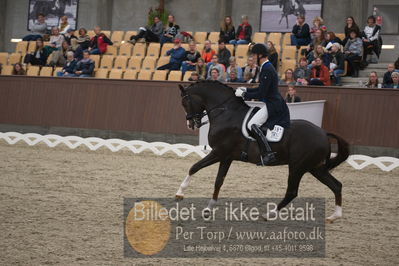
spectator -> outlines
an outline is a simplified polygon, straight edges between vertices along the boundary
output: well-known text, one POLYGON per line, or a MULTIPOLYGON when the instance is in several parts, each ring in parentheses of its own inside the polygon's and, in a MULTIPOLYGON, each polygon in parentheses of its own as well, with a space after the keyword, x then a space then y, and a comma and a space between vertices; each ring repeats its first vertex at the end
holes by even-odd
POLYGON ((308 67, 308 63, 306 58, 302 57, 299 62, 299 63, 298 67, 294 70, 294 80, 295 80, 297 85, 308 85, 311 75, 311 71, 308 67))
POLYGON ((235 39, 229 41, 231 42, 228 43, 236 45, 241 44, 249 44, 251 41, 252 31, 252 27, 248 22, 248 17, 245 15, 241 16, 242 22, 239 26, 236 33, 235 39))
POLYGON ((310 53, 320 45, 324 47, 326 46, 325 34, 324 33, 322 30, 319 29, 315 31, 314 36, 312 40, 311 44, 308 45, 306 49, 301 50, 301 55, 308 57, 310 53))
POLYGON ((284 74, 284 79, 280 79, 278 85, 284 85, 295 84, 295 80, 293 74, 294 71, 290 68, 286 70, 284 74))
POLYGON ((363 45, 363 59, 365 63, 366 66, 367 64, 367 56, 373 52, 377 55, 378 59, 379 58, 380 52, 380 45, 379 36, 381 28, 379 25, 376 25, 376 20, 374 16, 370 16, 367 21, 368 25, 365 28, 362 33, 363 45))
POLYGON ((139 28, 139 33, 130 37, 130 42, 134 44, 137 40, 144 37, 146 42, 159 42, 163 32, 163 24, 159 17, 155 15, 153 25, 150 27, 147 26, 139 28))
POLYGON ((394 68, 394 64, 388 64, 387 71, 384 75, 383 80, 383 86, 384 88, 391 85, 393 82, 392 77, 392 73, 393 73, 395 69, 394 68))
POLYGON ((74 70, 74 77, 92 77, 94 72, 95 64, 93 60, 91 59, 90 58, 90 52, 86 50, 83 53, 83 59, 78 62, 77 62, 76 66, 74 70))
POLYGON ((399 72, 399 57, 398 57, 394 64, 395 70, 395 72, 399 72))
POLYGON ((288 103, 292 103, 301 102, 301 98, 300 97, 296 95, 296 90, 294 85, 289 83, 288 88, 286 95, 285 101, 288 103))
POLYGON ((224 76, 220 74, 224 74, 220 72, 218 68, 214 67, 209 70, 211 70, 210 72, 210 76, 209 74, 208 80, 218 81, 222 82, 224 81, 222 76, 224 76))
POLYGON ((380 88, 382 87, 380 83, 379 85, 379 81, 378 77, 377 72, 373 71, 369 73, 369 79, 367 83, 366 82, 366 87, 369 88, 380 88))
POLYGON ((226 16, 221 24, 219 39, 224 41, 225 43, 229 43, 230 41, 235 40, 235 28, 233 24, 231 16, 226 16))
POLYGON ((305 22, 305 17, 301 15, 300 14, 297 18, 296 24, 294 25, 291 36, 291 45, 300 46, 310 45, 311 40, 309 25, 305 22))
POLYGON ((315 36, 315 32, 318 30, 322 30, 320 31, 324 32, 328 29, 327 28, 324 24, 324 23, 323 19, 319 16, 316 16, 313 20, 313 27, 310 29, 311 37, 313 40, 315 36))
POLYGON ((224 65, 220 64, 218 60, 218 56, 216 55, 215 54, 212 58, 212 60, 208 65, 208 74, 207 72, 208 79, 210 78, 212 69, 218 69, 218 71, 219 75, 218 80, 223 80, 224 78, 224 74, 226 69, 224 65))
POLYGON ((58 27, 61 35, 62 34, 66 34, 69 29, 71 29, 71 27, 69 23, 68 22, 68 17, 65 15, 60 18, 59 27, 58 27))
POLYGON ((322 45, 318 45, 311 53, 310 52, 307 58, 309 64, 312 64, 315 59, 317 58, 321 58, 324 65, 329 68, 330 64, 330 57, 326 50, 322 45))
POLYGON ((349 34, 349 38, 347 40, 345 45, 344 50, 345 59, 348 61, 350 73, 353 77, 358 77, 359 73, 359 69, 360 65, 354 62, 362 60, 361 59, 362 45, 362 41, 358 36, 356 30, 352 30, 349 34))
POLYGON ((255 63, 253 56, 249 56, 247 60, 247 64, 243 67, 243 72, 244 80, 248 82, 248 81, 253 82, 251 81, 255 82, 256 78, 257 77, 259 72, 259 68, 255 63), (252 75, 248 75, 249 72, 252 75))
POLYGON ((107 46, 109 45, 113 45, 112 41, 103 33, 101 32, 101 28, 98 26, 97 25, 94 29, 95 35, 93 38, 91 38, 88 50, 90 53, 91 54, 105 54, 107 50, 107 46))
POLYGON ((211 46, 211 42, 208 40, 205 41, 203 52, 202 50, 201 55, 201 56, 204 60, 206 64, 207 63, 211 62, 212 58, 216 53, 212 48, 211 46))
POLYGON ((360 36, 360 30, 353 17, 352 16, 348 16, 350 17, 347 17, 346 22, 345 29, 344 27, 345 38, 342 43, 345 47, 347 41, 350 39, 350 35, 351 31, 355 31, 357 36, 360 36))
POLYGON ((255 78, 253 74, 251 73, 253 72, 244 72, 244 82, 249 84, 251 83, 255 83, 255 78))
POLYGON ((168 23, 166 28, 163 34, 160 39, 161 46, 162 44, 169 42, 173 42, 173 40, 179 32, 180 28, 175 22, 175 18, 173 15, 169 15, 168 18, 168 23))
POLYGON ((23 69, 22 64, 18 63, 17 63, 13 66, 12 75, 26 75, 26 71, 23 69))
POLYGON ((218 58, 218 62, 224 65, 226 69, 229 65, 229 60, 231 56, 231 55, 230 51, 226 48, 225 43, 223 40, 219 40, 218 45, 218 52, 217 54, 218 58))
POLYGON ((227 75, 229 75, 231 71, 235 70, 236 71, 236 75, 237 79, 242 80, 243 74, 242 68, 238 66, 236 62, 236 58, 233 56, 231 56, 229 60, 230 65, 229 66, 226 70, 227 75))
POLYGON ((76 50, 78 46, 78 41, 77 43, 78 38, 74 35, 74 30, 70 29, 68 29, 66 34, 64 34, 64 38, 65 40, 71 48, 71 50, 75 51, 76 50))
POLYGON ((23 41, 35 41, 40 38, 42 39, 43 37, 47 32, 47 27, 48 27, 45 21, 45 17, 44 14, 40 13, 37 16, 37 21, 35 22, 34 23, 31 29, 31 33, 23 38, 23 41))
POLYGON ((198 60, 201 56, 199 52, 197 51, 195 42, 193 41, 192 40, 189 44, 189 50, 187 51, 185 51, 185 58, 182 64, 181 71, 182 69, 183 76, 186 71, 190 71, 195 70, 196 64, 198 60))
POLYGON ((238 78, 237 74, 237 70, 236 69, 232 69, 228 74, 228 76, 226 80, 227 82, 234 83, 244 83, 244 80, 239 78, 238 78))
POLYGON ((393 82, 392 83, 388 85, 384 85, 384 88, 390 88, 399 89, 399 72, 392 72, 391 77, 393 82))
POLYGON ((334 43, 331 48, 331 55, 330 72, 333 77, 335 82, 335 86, 341 86, 341 75, 344 73, 345 69, 344 61, 345 61, 343 53, 341 51, 341 45, 338 43, 334 43))
POLYGON ((62 66, 62 68, 65 64, 67 59, 67 52, 71 51, 71 49, 67 42, 65 40, 62 44, 62 45, 61 49, 54 52, 53 53, 51 57, 51 59, 49 63, 50 66, 62 66))
POLYGON ((193 71, 190 76, 188 80, 189 81, 199 81, 200 79, 199 74, 197 72, 193 71))
POLYGON ((90 37, 87 33, 87 30, 84 28, 80 28, 79 31, 79 37, 77 38, 77 42, 79 46, 82 50, 83 51, 88 49, 90 44, 90 37))
POLYGON ((169 63, 162 66, 158 67, 158 70, 167 70, 165 69, 174 70, 179 70, 185 57, 186 53, 185 54, 185 49, 181 47, 181 42, 179 39, 175 39, 174 42, 174 47, 166 52, 166 56, 172 56, 170 57, 170 61, 169 63))
POLYGON ((336 36, 335 33, 330 31, 325 33, 325 38, 327 45, 325 46, 327 50, 330 50, 333 44, 336 43, 340 43, 338 44, 342 45, 342 43, 341 39, 336 36))
POLYGON ((273 43, 274 42, 268 41, 266 44, 266 45, 268 49, 269 54, 268 58, 269 60, 272 64, 274 66, 275 70, 278 70, 278 53, 273 43))
POLYGON ((27 64, 43 66, 45 66, 47 61, 48 55, 47 51, 44 46, 43 42, 44 41, 40 38, 36 40, 36 47, 34 52, 26 55, 24 59, 24 63, 27 64))
POLYGON ((207 73, 206 66, 205 62, 203 58, 199 58, 197 62, 196 69, 195 67, 195 72, 198 73, 200 81, 201 80, 205 80, 206 78, 207 73))
POLYGON ((50 44, 44 48, 47 50, 48 55, 50 55, 52 52, 57 50, 61 48, 62 44, 65 40, 64 36, 60 34, 59 30, 57 27, 53 27, 52 30, 52 34, 50 37, 50 44))
POLYGON ((330 80, 330 74, 329 70, 322 62, 321 57, 320 59, 319 57, 315 59, 315 65, 312 69, 312 73, 310 83, 310 85, 323 86, 329 86, 331 85, 330 80))
POLYGON ((73 77, 75 76, 74 72, 77 62, 74 57, 74 53, 72 51, 68 51, 67 54, 67 59, 62 71, 57 72, 57 76, 60 77, 73 77))

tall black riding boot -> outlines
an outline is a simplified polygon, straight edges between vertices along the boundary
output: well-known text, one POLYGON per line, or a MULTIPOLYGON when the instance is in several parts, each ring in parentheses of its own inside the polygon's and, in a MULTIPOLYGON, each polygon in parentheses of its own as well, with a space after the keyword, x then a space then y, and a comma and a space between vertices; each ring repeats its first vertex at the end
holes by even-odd
POLYGON ((271 148, 267 141, 266 137, 263 133, 261 129, 256 125, 252 125, 251 128, 251 132, 253 136, 256 140, 260 149, 261 157, 261 162, 257 165, 261 165, 265 166, 276 161, 275 156, 275 152, 272 152, 271 148))

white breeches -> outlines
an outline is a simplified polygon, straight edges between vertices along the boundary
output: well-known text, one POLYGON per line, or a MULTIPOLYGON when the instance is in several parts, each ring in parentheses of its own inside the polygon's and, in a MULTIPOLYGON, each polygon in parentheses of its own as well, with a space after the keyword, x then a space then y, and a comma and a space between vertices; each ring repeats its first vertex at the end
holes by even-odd
POLYGON ((254 124, 258 126, 260 126, 264 124, 268 118, 268 112, 266 104, 264 102, 264 106, 256 113, 255 114, 248 123, 248 128, 251 129, 251 126, 254 124))

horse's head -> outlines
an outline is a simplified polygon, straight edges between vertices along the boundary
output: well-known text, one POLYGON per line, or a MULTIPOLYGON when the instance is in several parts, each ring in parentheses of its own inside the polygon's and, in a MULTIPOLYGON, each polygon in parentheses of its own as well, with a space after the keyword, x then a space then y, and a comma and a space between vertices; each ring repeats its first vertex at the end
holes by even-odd
POLYGON ((186 113, 187 127, 193 130, 196 128, 200 128, 202 125, 201 120, 204 115, 205 107, 202 102, 200 97, 196 95, 192 94, 186 90, 186 88, 179 84, 179 88, 181 92, 182 102, 183 107, 186 113))

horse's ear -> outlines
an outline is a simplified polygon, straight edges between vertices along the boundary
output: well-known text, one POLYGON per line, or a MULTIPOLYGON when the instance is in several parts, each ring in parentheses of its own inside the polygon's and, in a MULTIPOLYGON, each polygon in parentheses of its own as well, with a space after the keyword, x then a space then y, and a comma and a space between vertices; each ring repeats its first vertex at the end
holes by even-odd
POLYGON ((185 88, 183 85, 179 84, 179 88, 181 92, 181 96, 183 97, 186 93, 185 88))

